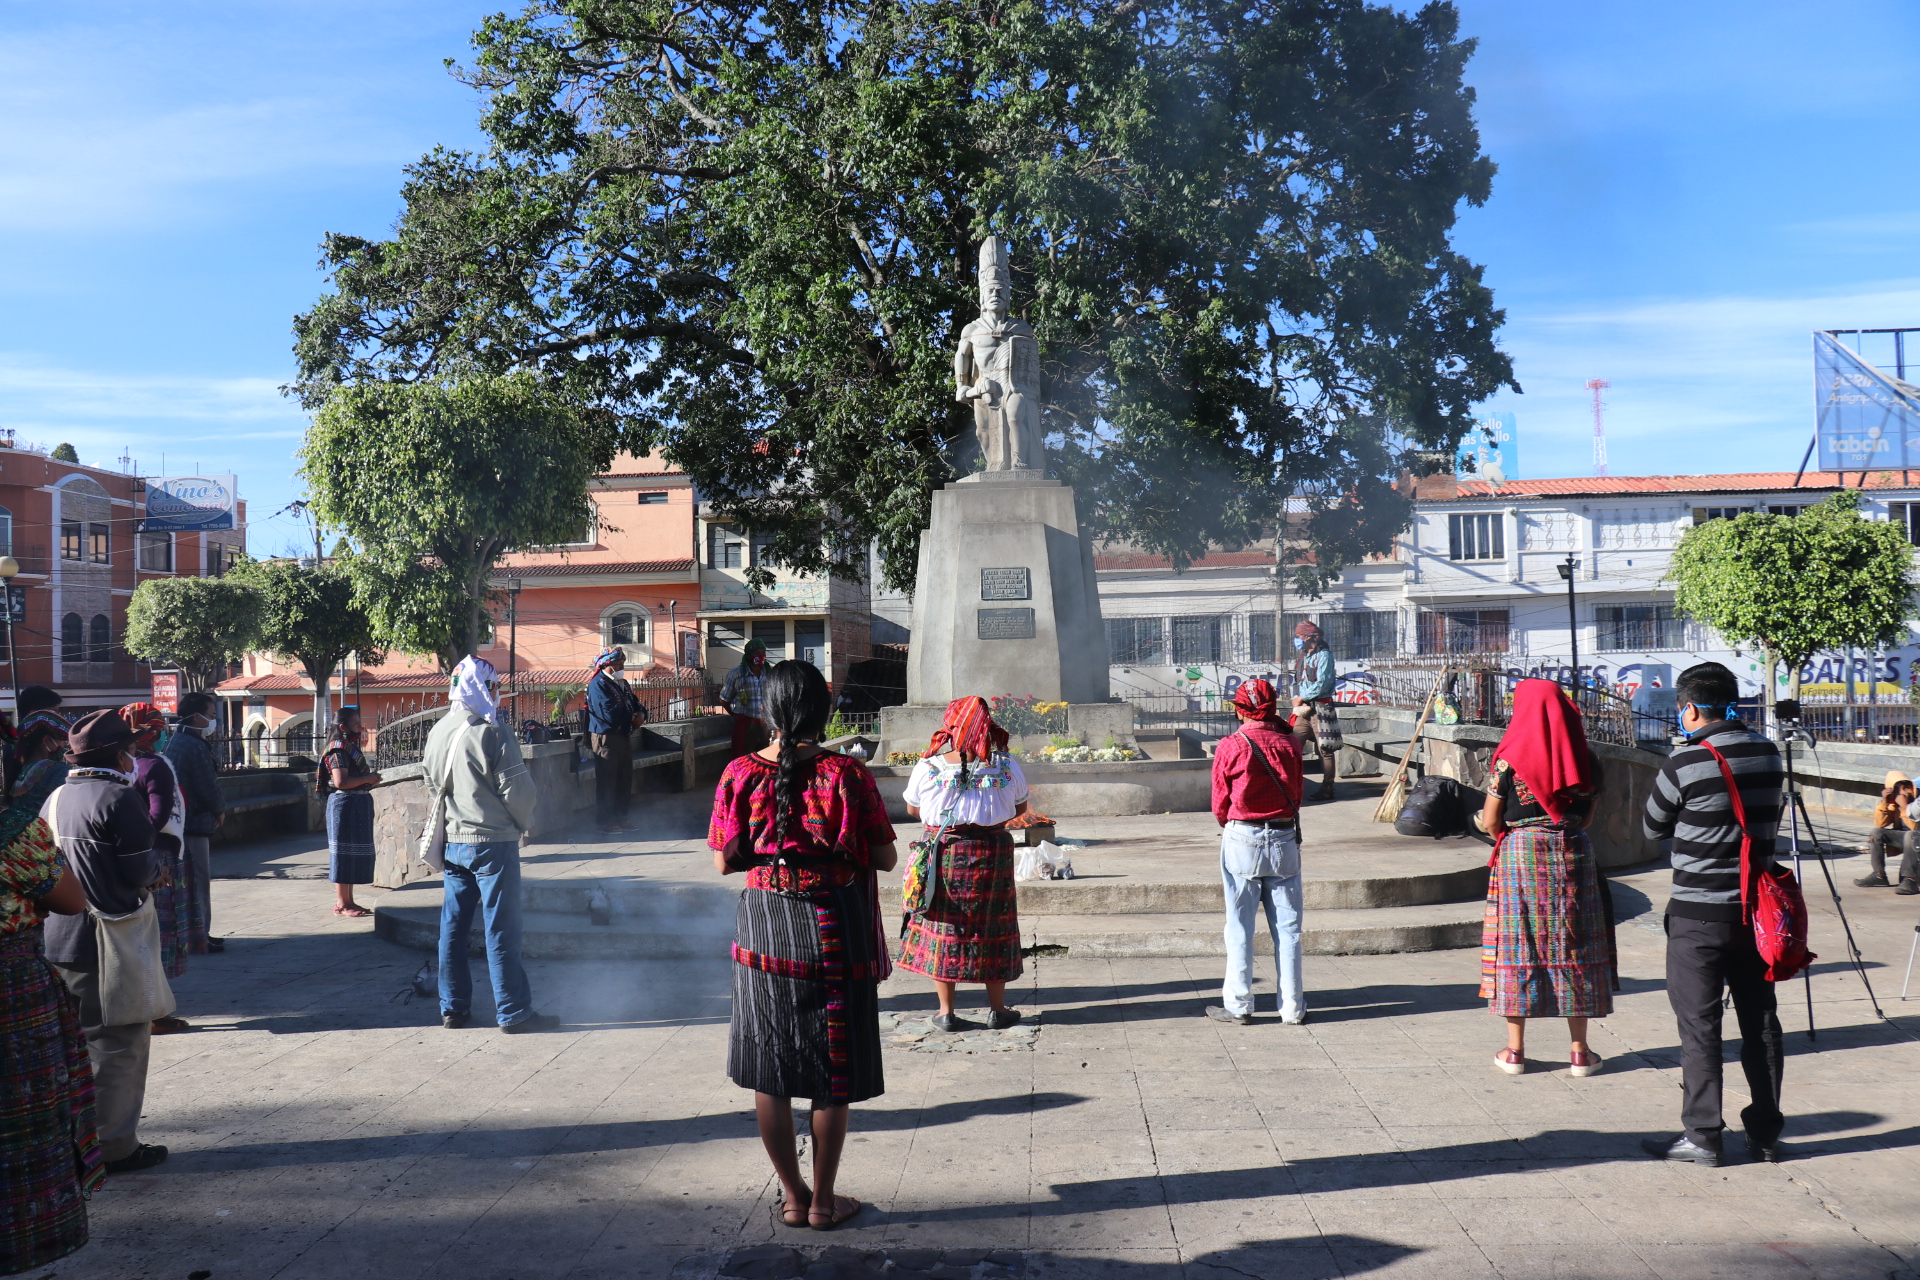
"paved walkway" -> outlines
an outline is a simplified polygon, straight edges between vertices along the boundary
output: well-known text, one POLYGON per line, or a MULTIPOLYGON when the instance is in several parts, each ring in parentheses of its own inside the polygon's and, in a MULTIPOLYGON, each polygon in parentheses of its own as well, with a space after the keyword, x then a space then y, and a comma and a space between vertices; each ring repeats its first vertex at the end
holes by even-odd
MULTIPOLYGON (((1679 1102, 1673 1025, 1662 994, 1661 871, 1620 877, 1625 992, 1593 1038, 1610 1069, 1587 1081, 1568 1078, 1559 1034, 1538 1025, 1536 1070, 1512 1079, 1490 1069, 1500 1030, 1476 998, 1477 951, 1308 959, 1309 1024, 1220 1027, 1197 1016, 1218 993, 1216 961, 1034 959, 1016 991, 1041 1028, 1028 1047, 985 1053, 889 1049, 887 1095, 856 1109, 841 1188, 874 1206, 835 1236, 783 1230, 746 1097, 725 1079, 726 963, 533 965, 537 1003, 568 1020, 564 1032, 526 1037, 439 1029, 433 1002, 397 998, 424 959, 327 913, 327 884, 258 876, 215 884, 217 930, 230 938, 227 955, 197 960, 177 988, 196 1032, 157 1039, 143 1136, 175 1150, 162 1169, 115 1180, 94 1199, 95 1242, 37 1277, 522 1279, 715 1275, 879 1275, 999 1276, 1208 1277, 1908 1277, 1920 1232, 1920 1003, 1897 999, 1919 901, 1845 887, 1846 903, 1892 1025, 1876 1020, 1851 969, 1818 871, 1810 864, 1819 966, 1811 986, 1821 1035, 1810 1043, 1802 987, 1785 991, 1790 1162, 1706 1170, 1644 1159, 1638 1139, 1674 1130, 1679 1102)), ((926 983, 905 975, 886 984, 882 1008, 905 1015, 932 1008, 926 983)), ((1860 874, 1858 857, 1836 862, 1837 877, 1860 874)))

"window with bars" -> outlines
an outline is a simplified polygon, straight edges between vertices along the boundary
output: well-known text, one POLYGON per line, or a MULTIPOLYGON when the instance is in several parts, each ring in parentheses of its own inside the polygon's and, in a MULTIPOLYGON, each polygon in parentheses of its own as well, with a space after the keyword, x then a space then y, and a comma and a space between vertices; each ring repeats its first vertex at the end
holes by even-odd
POLYGON ((708 538, 709 568, 747 568, 747 540, 744 535, 730 526, 712 523, 708 527, 708 538))
POLYGON ((1277 642, 1277 616, 1270 611, 1248 614, 1248 660, 1253 663, 1278 661, 1277 642))
POLYGON ((773 534, 756 532, 750 537, 751 553, 751 563, 755 566, 767 566, 772 564, 771 551, 775 538, 773 534))
POLYGON ((1110 661, 1116 663, 1147 665, 1159 665, 1166 661, 1163 619, 1155 618, 1111 618, 1107 620, 1110 661))
POLYGON ((1603 651, 1643 651, 1682 650, 1686 648, 1686 618, 1677 615, 1671 604, 1642 603, 1596 606, 1597 648, 1603 651))
POLYGON ((648 628, 649 618, 645 612, 636 608, 617 610, 607 618, 606 642, 608 646, 646 646, 649 642, 648 628))
POLYGON ((1499 513, 1486 514, 1457 514, 1449 516, 1449 559, 1456 561, 1489 560, 1505 559, 1504 543, 1505 517, 1499 513))
POLYGON ((1510 625, 1509 610, 1467 610, 1423 611, 1419 613, 1417 623, 1419 650, 1423 654, 1508 652, 1510 625))
POLYGON ((762 642, 765 646, 767 662, 771 665, 785 659, 787 654, 786 622, 779 620, 757 621, 751 624, 752 639, 762 642))
POLYGON ((1178 617, 1171 619, 1171 637, 1172 659, 1173 664, 1216 663, 1222 661, 1224 618, 1218 615, 1178 617))
POLYGON ((1317 621, 1329 649, 1337 660, 1365 660, 1393 655, 1397 647, 1397 614, 1393 611, 1347 610, 1320 614, 1317 621))

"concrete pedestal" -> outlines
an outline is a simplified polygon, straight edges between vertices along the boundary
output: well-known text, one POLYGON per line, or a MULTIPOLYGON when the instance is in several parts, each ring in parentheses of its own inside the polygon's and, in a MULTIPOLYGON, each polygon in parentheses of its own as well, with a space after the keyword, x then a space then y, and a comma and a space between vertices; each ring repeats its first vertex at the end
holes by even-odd
POLYGON ((930 523, 920 541, 907 681, 909 704, 940 707, 958 696, 1034 696, 1045 702, 1104 703, 1109 696, 1108 653, 1090 541, 1079 525, 1073 490, 1037 472, 982 472, 950 484, 933 495, 930 523))

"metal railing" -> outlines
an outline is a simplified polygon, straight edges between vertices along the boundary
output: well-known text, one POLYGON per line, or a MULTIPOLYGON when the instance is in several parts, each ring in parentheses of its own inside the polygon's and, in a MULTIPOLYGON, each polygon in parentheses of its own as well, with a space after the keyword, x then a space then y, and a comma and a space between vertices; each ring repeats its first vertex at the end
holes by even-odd
POLYGON ((1815 738, 1823 741, 1912 745, 1920 744, 1920 708, 1901 695, 1851 700, 1816 697, 1801 699, 1801 726, 1815 738))
MULTIPOLYGON (((1373 705, 1420 712, 1438 684, 1440 705, 1434 713, 1452 722, 1504 727, 1511 722, 1514 689, 1522 677, 1504 664, 1505 655, 1479 655, 1472 659, 1403 658, 1391 663, 1375 663, 1367 674, 1371 680, 1373 705)), ((1625 746, 1667 741, 1672 730, 1671 721, 1634 710, 1630 700, 1600 688, 1583 687, 1569 692, 1580 710, 1590 739, 1625 746)))

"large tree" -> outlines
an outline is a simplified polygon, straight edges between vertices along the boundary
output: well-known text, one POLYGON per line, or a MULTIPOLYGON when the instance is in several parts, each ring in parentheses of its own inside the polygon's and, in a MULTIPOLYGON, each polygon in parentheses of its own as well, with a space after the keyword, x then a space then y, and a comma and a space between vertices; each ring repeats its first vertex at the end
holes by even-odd
POLYGON ((1775 664, 1787 664, 1792 695, 1797 697, 1801 668, 1814 653, 1856 646, 1890 645, 1906 640, 1917 586, 1911 547, 1901 524, 1865 519, 1859 512, 1859 491, 1844 489, 1793 517, 1754 512, 1706 522, 1688 530, 1676 546, 1668 575, 1679 611, 1714 628, 1727 642, 1759 646, 1766 664, 1765 697, 1771 707, 1776 685, 1775 664))
POLYGON ((315 565, 290 558, 244 562, 227 576, 256 590, 261 601, 256 643, 289 663, 298 663, 315 686, 313 732, 318 743, 329 728, 329 686, 334 673, 349 656, 359 654, 363 663, 378 663, 382 658, 368 613, 357 598, 351 577, 342 564, 315 565))
POLYGON ((204 690, 221 678, 227 664, 240 658, 255 645, 261 601, 257 590, 233 578, 169 577, 146 580, 135 589, 128 606, 124 646, 130 654, 153 665, 180 668, 188 690, 204 690))
POLYGON ((510 551, 572 542, 594 514, 585 490, 592 476, 612 461, 609 434, 589 429, 592 416, 542 387, 534 374, 523 373, 497 377, 477 376, 453 382, 372 383, 336 388, 316 414, 300 456, 318 520, 350 538, 358 550, 346 563, 380 644, 408 652, 436 654, 446 670, 481 645, 490 571, 510 551))
POLYGON ((1512 379, 1489 289, 1448 240, 1458 207, 1487 197, 1494 166, 1480 151, 1454 8, 1433 2, 1411 15, 1363 0, 797 0, 540 0, 519 16, 487 20, 466 77, 485 93, 485 153, 436 151, 411 168, 395 237, 329 236, 323 249, 335 289, 296 322, 301 394, 316 405, 342 384, 529 369, 600 407, 623 448, 660 451, 690 473, 709 502, 775 538, 773 557, 798 569, 860 573, 868 539, 878 537, 892 581, 909 581, 930 490, 950 474, 945 452, 972 421, 951 390, 951 346, 976 309, 976 244, 991 231, 1011 241, 1016 305, 1041 339, 1045 428, 1095 527, 1186 562, 1209 545, 1249 538, 1301 492, 1311 513, 1296 577, 1311 589, 1405 526, 1409 503, 1389 488, 1395 439, 1450 451, 1478 402, 1512 379))

